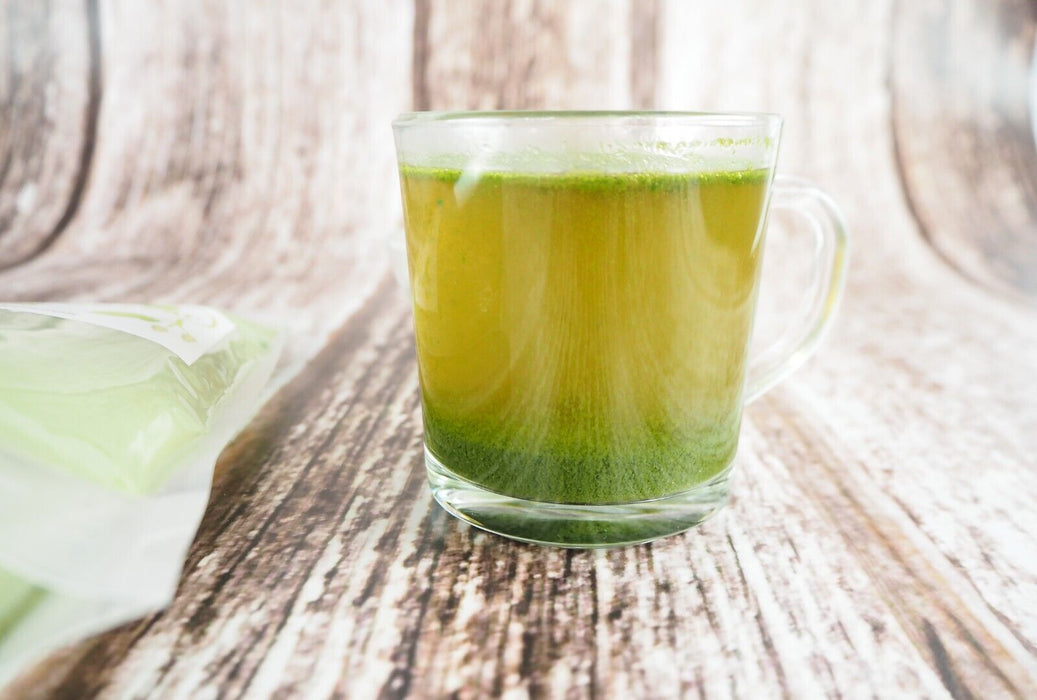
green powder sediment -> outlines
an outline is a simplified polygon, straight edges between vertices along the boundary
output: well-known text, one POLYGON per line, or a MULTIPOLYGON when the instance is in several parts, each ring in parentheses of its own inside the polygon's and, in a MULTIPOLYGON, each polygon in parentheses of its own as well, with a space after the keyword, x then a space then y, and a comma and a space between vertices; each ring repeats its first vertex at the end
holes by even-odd
POLYGON ((631 503, 689 491, 720 473, 732 462, 737 446, 738 423, 690 432, 671 428, 645 429, 627 444, 608 444, 612 441, 572 440, 585 429, 582 425, 564 425, 552 421, 549 437, 543 442, 522 439, 493 425, 461 425, 438 416, 434 408, 426 404, 424 414, 426 444, 439 461, 460 476, 495 492, 526 500, 573 504, 631 503))

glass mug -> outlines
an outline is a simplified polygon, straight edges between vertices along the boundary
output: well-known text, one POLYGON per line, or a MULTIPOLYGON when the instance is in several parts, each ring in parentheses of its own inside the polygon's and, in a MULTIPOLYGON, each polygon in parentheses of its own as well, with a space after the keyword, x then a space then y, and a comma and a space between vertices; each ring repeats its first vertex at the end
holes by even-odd
POLYGON ((448 512, 480 528, 518 540, 569 547, 600 547, 642 542, 687 530, 716 512, 727 500, 743 407, 805 361, 833 317, 844 278, 847 236, 839 211, 827 196, 805 182, 773 178, 781 126, 778 115, 647 112, 475 112, 404 114, 393 122, 400 175, 424 426, 425 461, 432 494, 448 512), (806 311, 777 344, 749 363, 748 356, 770 195, 802 214, 816 240, 813 294, 806 311))

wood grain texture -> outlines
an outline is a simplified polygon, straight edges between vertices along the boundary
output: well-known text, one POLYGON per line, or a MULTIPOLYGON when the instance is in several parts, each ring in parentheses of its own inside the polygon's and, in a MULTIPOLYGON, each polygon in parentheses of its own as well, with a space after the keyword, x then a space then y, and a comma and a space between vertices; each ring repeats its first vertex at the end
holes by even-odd
MULTIPOLYGON (((1 692, 11 697, 675 697, 1032 697, 1037 695, 1037 355, 1037 316, 1023 303, 1018 263, 1036 250, 1032 236, 990 246, 1006 229, 992 192, 958 188, 954 206, 976 205, 970 219, 956 219, 938 206, 942 183, 968 180, 980 165, 907 148, 909 79, 924 81, 915 61, 897 78, 897 62, 936 4, 714 1, 507 3, 398 0, 375 9, 362 2, 312 9, 239 3, 99 4, 102 85, 96 143, 80 205, 55 239, 24 263, 2 240, 43 240, 24 214, 0 230, 0 259, 18 259, 0 275, 0 296, 188 300, 219 304, 293 323, 295 375, 220 459, 211 504, 188 560, 180 591, 170 610, 62 651, 1 692), (419 408, 408 307, 387 273, 380 237, 400 227, 388 121, 409 104, 422 108, 625 107, 771 110, 786 116, 780 170, 819 180, 843 207, 856 240, 841 322, 815 361, 746 412, 732 507, 693 533, 642 546, 595 553, 536 548, 480 533, 446 516, 429 498, 421 464, 419 408), (970 283, 944 262, 949 252, 980 263, 971 277, 1009 297, 970 283), (924 212, 956 227, 943 239, 933 233, 924 212)), ((984 5, 977 28, 1017 6, 1007 1, 984 5)), ((941 122, 917 141, 935 148, 951 129, 941 122)), ((71 197, 55 173, 54 212, 71 197)), ((16 5, 6 16, 46 17, 41 10, 16 5)), ((983 161, 982 168, 1030 167, 1020 161, 983 161)), ((1034 191, 1015 186, 1026 207, 1037 206, 1034 191)), ((949 73, 935 84, 954 90, 949 73)))
POLYGON ((0 128, 0 267, 12 267, 31 258, 56 240, 77 213, 92 164, 101 86, 98 9, 96 2, 14 2, 4 4, 5 20, 0 39, 0 128))
POLYGON ((201 301, 257 315, 291 329, 288 364, 297 368, 372 290, 386 268, 385 239, 402 227, 388 122, 409 104, 409 66, 398 58, 410 52, 412 6, 394 1, 372 8, 361 2, 345 13, 332 5, 302 16, 286 4, 159 2, 142 8, 130 3, 105 3, 98 9, 103 45, 100 59, 104 85, 91 170, 75 217, 41 255, 13 268, 0 281, 0 296, 9 299, 59 299, 201 301))
POLYGON ((416 103, 421 109, 522 109, 629 108, 649 69, 631 61, 632 53, 643 54, 651 35, 629 33, 631 20, 639 26, 650 27, 652 4, 625 0, 604 3, 594 0, 554 3, 539 0, 500 3, 493 0, 418 0, 425 34, 417 39, 414 72, 416 103))
POLYGON ((922 232, 944 258, 969 277, 989 287, 1035 303, 1037 297, 1037 155, 1029 113, 1032 60, 1037 19, 1037 5, 1027 0, 1004 0, 992 3, 975 0, 947 2, 902 2, 897 5, 893 23, 894 43, 889 59, 895 146, 908 200, 922 232))

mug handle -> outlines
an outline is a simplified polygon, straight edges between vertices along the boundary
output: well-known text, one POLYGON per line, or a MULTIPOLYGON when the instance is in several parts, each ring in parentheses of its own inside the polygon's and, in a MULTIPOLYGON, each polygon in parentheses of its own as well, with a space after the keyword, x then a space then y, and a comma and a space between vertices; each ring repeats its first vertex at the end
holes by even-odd
POLYGON ((812 296, 806 312, 769 347, 750 362, 744 396, 746 404, 753 401, 799 367, 813 354, 832 322, 843 291, 848 253, 848 236, 843 218, 837 206, 827 194, 806 180, 785 176, 777 176, 773 184, 771 208, 796 212, 805 220, 816 241, 814 249, 814 274, 811 282, 812 296))

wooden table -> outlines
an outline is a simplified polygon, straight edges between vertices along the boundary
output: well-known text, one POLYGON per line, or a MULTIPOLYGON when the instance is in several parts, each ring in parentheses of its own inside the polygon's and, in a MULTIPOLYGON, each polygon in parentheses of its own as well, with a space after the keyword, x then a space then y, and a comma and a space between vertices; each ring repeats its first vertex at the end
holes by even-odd
POLYGON ((647 696, 1037 697, 1037 159, 1027 103, 1037 4, 1023 0, 721 2, 357 0, 336 3, 4 1, 0 20, 0 298, 202 302, 281 320, 295 329, 290 354, 294 374, 220 460, 209 509, 188 559, 178 597, 167 611, 61 651, 5 689, 8 696, 106 697, 647 696), (408 109, 538 107, 776 110, 787 118, 779 169, 821 181, 844 209, 854 236, 851 274, 839 323, 816 359, 746 412, 732 507, 697 531, 648 545, 599 552, 540 549, 480 533, 445 515, 428 496, 421 460, 419 406, 408 307, 390 272, 384 242, 402 229, 389 121, 408 109))

